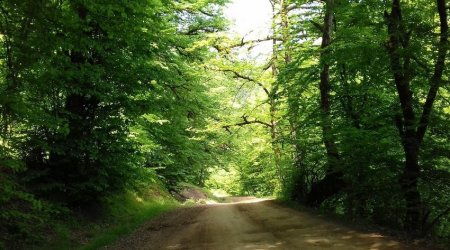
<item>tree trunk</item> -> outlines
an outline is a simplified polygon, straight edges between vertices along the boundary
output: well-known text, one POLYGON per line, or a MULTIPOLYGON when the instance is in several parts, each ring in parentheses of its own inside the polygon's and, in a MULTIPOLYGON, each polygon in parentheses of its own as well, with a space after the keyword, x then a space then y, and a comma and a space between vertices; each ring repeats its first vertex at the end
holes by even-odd
POLYGON ((343 175, 342 170, 339 169, 339 155, 334 136, 332 133, 332 126, 330 93, 331 89, 330 78, 330 64, 327 60, 328 51, 326 49, 331 45, 334 22, 334 0, 327 0, 325 3, 325 11, 323 31, 322 42, 321 47, 322 51, 320 56, 321 58, 322 69, 320 75, 320 81, 319 85, 320 93, 320 108, 322 115, 321 123, 323 140, 326 149, 327 159, 327 167, 326 176, 320 181, 313 184, 307 199, 309 204, 314 205, 318 205, 328 198, 339 192, 346 185, 342 179, 343 175))
POLYGON ((326 50, 331 43, 331 39, 333 28, 333 20, 334 16, 333 11, 334 0, 327 0, 325 8, 324 28, 323 32, 321 48, 323 51, 321 52, 322 70, 320 74, 320 82, 319 86, 320 92, 320 107, 322 114, 322 126, 323 138, 326 149, 329 162, 329 170, 331 170, 336 163, 339 158, 338 152, 332 132, 331 109, 330 93, 331 89, 330 78, 330 64, 326 61, 326 57, 328 53, 326 50))
POLYGON ((418 189, 418 183, 420 175, 419 157, 420 147, 429 123, 429 118, 442 78, 448 47, 448 28, 446 6, 445 0, 437 0, 437 6, 440 19, 440 39, 434 73, 430 81, 431 84, 418 126, 416 124, 416 119, 413 107, 412 96, 412 92, 410 86, 410 58, 406 55, 401 55, 399 50, 408 48, 409 45, 410 35, 405 29, 403 22, 400 0, 392 0, 391 14, 385 13, 388 27, 389 40, 387 46, 388 51, 390 58, 391 69, 393 73, 402 112, 402 116, 398 119, 397 124, 405 155, 405 164, 403 173, 400 179, 400 183, 404 198, 406 211, 404 221, 405 230, 414 231, 418 231, 420 228, 422 206, 423 206, 420 193, 418 189))
POLYGON ((274 80, 271 85, 269 96, 268 94, 270 109, 269 111, 270 115, 270 127, 271 141, 272 149, 274 153, 274 159, 275 165, 280 183, 281 188, 283 191, 285 182, 282 168, 281 164, 281 160, 282 154, 277 141, 278 137, 277 132, 278 127, 276 115, 277 113, 277 91, 276 80, 278 73, 278 46, 276 36, 276 17, 277 13, 276 6, 281 3, 277 1, 273 1, 272 4, 273 37, 272 42, 272 60, 271 64, 272 76, 274 80))

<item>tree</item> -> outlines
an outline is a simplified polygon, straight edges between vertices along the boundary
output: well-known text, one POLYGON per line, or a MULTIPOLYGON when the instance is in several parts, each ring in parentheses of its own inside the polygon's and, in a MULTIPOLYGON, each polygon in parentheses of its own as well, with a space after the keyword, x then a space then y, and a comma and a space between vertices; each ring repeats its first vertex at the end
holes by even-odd
POLYGON ((390 58, 391 69, 393 73, 402 112, 401 116, 397 117, 397 125, 405 154, 405 165, 401 181, 402 188, 406 205, 406 214, 405 223, 408 230, 418 230, 420 226, 421 214, 421 197, 418 188, 418 182, 421 168, 419 165, 419 154, 421 145, 430 121, 430 117, 437 94, 439 88, 441 84, 448 48, 448 18, 445 0, 436 0, 440 23, 440 39, 437 49, 437 56, 434 67, 434 72, 430 79, 430 85, 426 99, 422 109, 422 114, 417 124, 416 117, 413 105, 413 93, 410 86, 413 77, 411 65, 412 53, 402 54, 400 50, 408 50, 410 45, 411 33, 404 24, 401 4, 400 0, 392 0, 391 14, 385 13, 388 27, 389 40, 387 46, 390 58))

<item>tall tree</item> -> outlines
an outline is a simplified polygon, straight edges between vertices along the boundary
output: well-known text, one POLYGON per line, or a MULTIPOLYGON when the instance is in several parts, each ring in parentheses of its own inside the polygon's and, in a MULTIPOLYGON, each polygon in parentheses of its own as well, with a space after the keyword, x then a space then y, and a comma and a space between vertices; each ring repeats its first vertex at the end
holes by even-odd
POLYGON ((320 81, 319 85, 320 95, 320 109, 322 118, 321 122, 323 141, 326 149, 327 159, 327 173, 321 181, 316 183, 311 187, 311 191, 308 199, 310 203, 316 204, 320 204, 327 198, 338 192, 343 188, 344 184, 342 179, 343 173, 339 166, 339 154, 333 133, 332 124, 330 96, 331 87, 330 76, 329 47, 332 41, 335 19, 334 10, 335 12, 335 4, 334 0, 327 0, 324 4, 324 22, 321 28, 322 32, 321 53, 320 57, 322 68, 320 74, 320 81))
POLYGON ((419 230, 422 213, 422 204, 420 192, 418 189, 418 184, 421 168, 419 164, 419 156, 421 145, 430 121, 430 117, 437 94, 439 88, 441 84, 448 48, 448 22, 447 9, 445 0, 437 0, 437 10, 439 15, 440 25, 440 40, 437 48, 438 52, 434 67, 434 72, 430 80, 430 85, 426 99, 422 109, 422 113, 420 119, 416 121, 416 112, 414 111, 413 92, 411 88, 411 80, 413 77, 411 66, 411 61, 414 57, 409 53, 402 53, 402 51, 409 49, 412 33, 408 31, 404 21, 400 0, 392 0, 391 13, 385 13, 388 27, 389 40, 387 47, 389 53, 391 69, 394 77, 394 82, 396 86, 402 113, 401 117, 397 117, 397 126, 402 143, 405 155, 405 165, 401 179, 401 184, 403 191, 406 204, 406 213, 405 226, 410 230, 419 230))

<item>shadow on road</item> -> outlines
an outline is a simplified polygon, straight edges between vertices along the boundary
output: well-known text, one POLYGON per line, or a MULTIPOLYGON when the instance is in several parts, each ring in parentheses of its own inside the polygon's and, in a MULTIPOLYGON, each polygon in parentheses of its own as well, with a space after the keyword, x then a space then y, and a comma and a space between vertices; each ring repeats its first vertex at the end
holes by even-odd
POLYGON ((298 211, 276 204, 273 200, 250 197, 233 197, 225 201, 229 202, 185 208, 169 213, 147 223, 133 234, 107 249, 209 249, 213 250, 224 249, 327 249, 349 250, 356 249, 372 250, 395 249, 425 249, 415 245, 406 245, 392 238, 373 232, 367 232, 359 231, 338 223, 330 221, 312 214, 298 211))

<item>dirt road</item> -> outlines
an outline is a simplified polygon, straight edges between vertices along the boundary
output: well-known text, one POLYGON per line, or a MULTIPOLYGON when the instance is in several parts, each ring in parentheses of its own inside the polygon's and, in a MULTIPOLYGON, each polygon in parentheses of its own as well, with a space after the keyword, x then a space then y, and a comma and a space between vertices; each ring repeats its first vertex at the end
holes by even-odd
POLYGON ((164 215, 147 223, 131 235, 121 240, 106 249, 209 249, 213 250, 244 249, 338 249, 346 250, 359 249, 375 250, 390 249, 423 249, 416 246, 406 245, 391 238, 372 232, 365 232, 356 230, 305 212, 301 212, 278 205, 272 201, 268 200, 252 199, 235 203, 208 205, 182 209, 164 215))

